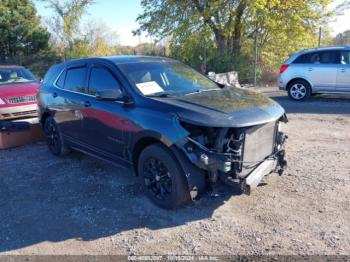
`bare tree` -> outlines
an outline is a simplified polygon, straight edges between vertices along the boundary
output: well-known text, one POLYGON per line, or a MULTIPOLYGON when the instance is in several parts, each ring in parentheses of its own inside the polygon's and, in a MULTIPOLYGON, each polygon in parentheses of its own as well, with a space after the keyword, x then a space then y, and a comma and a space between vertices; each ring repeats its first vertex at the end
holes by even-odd
POLYGON ((336 7, 335 11, 337 15, 342 15, 344 11, 350 8, 350 0, 344 0, 340 2, 336 7))
POLYGON ((118 31, 113 30, 107 25, 103 22, 95 19, 90 19, 85 23, 84 24, 83 23, 81 35, 80 33, 81 38, 85 43, 92 44, 96 42, 101 39, 102 39, 110 46, 114 46, 118 45, 119 36, 117 32, 118 31))
POLYGON ((47 22, 53 32, 54 36, 63 43, 64 49, 64 54, 66 58, 66 52, 67 46, 70 52, 73 48, 75 36, 79 33, 79 28, 81 17, 86 13, 88 6, 95 2, 93 0, 40 0, 48 4, 46 7, 51 8, 54 12, 54 16, 47 22))

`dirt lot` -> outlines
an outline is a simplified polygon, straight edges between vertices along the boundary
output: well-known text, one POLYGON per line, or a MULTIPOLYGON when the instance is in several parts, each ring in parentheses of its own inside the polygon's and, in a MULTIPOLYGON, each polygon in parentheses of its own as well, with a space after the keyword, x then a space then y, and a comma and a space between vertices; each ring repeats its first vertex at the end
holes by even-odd
POLYGON ((154 206, 137 190, 136 181, 128 171, 121 170, 77 152, 66 158, 56 158, 51 155, 44 144, 29 145, 11 150, 0 150, 0 254, 7 254, 280 254, 350 254, 350 97, 315 97, 304 103, 291 102, 284 94, 272 89, 261 89, 281 103, 289 114, 290 122, 285 127, 289 137, 287 148, 289 168, 283 177, 273 175, 266 179, 266 185, 260 187, 250 196, 233 194, 227 190, 225 196, 214 199, 207 197, 198 202, 175 211, 164 211, 154 206))

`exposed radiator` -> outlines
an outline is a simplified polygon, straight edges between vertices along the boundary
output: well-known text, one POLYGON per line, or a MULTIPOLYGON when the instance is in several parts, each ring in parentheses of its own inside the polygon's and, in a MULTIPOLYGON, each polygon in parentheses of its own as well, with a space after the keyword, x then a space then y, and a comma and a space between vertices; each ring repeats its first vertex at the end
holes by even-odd
POLYGON ((273 153, 274 147, 277 131, 277 122, 271 122, 266 124, 252 127, 252 128, 246 130, 243 154, 243 163, 242 175, 246 175, 246 174, 250 173, 257 163, 258 163, 273 153))

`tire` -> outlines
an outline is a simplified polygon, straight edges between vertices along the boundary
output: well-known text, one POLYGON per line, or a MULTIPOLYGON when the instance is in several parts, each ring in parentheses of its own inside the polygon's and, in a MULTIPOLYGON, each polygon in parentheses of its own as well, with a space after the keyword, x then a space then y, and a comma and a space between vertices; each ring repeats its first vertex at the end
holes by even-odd
POLYGON ((44 131, 49 149, 51 153, 57 156, 62 156, 67 155, 70 151, 70 149, 66 146, 58 127, 53 117, 47 117, 44 124, 44 131))
POLYGON ((161 144, 157 143, 147 147, 142 151, 138 161, 138 173, 140 178, 143 191, 150 200, 158 206, 165 209, 172 209, 183 205, 190 200, 190 195, 185 175, 176 158, 171 151, 161 144))
POLYGON ((305 100, 309 98, 312 92, 311 91, 311 87, 309 83, 304 80, 300 79, 301 80, 296 80, 289 84, 288 92, 288 96, 293 100, 297 101, 301 101, 305 100))

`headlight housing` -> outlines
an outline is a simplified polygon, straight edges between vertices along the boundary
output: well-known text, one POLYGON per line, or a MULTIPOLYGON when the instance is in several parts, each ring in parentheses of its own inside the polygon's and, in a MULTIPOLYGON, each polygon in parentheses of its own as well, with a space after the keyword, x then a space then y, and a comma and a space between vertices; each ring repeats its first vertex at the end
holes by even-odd
POLYGON ((0 105, 6 104, 5 103, 5 101, 4 100, 0 98, 0 105))

